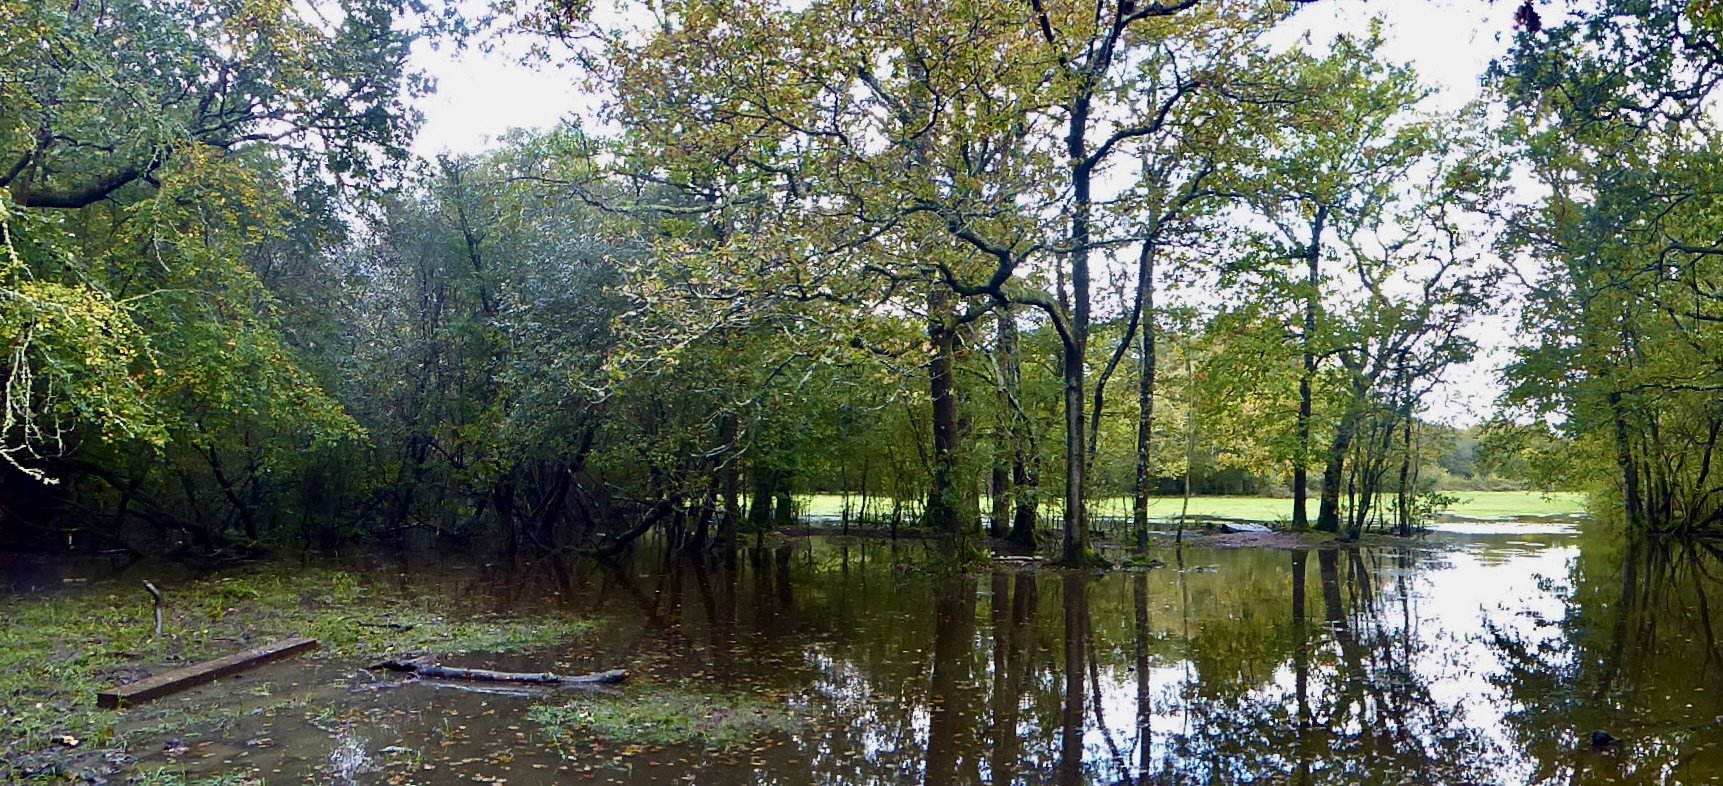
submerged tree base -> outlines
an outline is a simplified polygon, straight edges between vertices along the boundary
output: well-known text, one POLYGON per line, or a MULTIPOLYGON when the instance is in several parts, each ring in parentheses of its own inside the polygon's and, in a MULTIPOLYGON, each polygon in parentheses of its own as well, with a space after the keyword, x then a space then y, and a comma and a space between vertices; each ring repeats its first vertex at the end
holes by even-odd
POLYGON ((1112 567, 1112 562, 1095 549, 1089 548, 1075 554, 1067 554, 1060 557, 1056 564, 1062 567, 1082 569, 1099 569, 1103 570, 1112 567))

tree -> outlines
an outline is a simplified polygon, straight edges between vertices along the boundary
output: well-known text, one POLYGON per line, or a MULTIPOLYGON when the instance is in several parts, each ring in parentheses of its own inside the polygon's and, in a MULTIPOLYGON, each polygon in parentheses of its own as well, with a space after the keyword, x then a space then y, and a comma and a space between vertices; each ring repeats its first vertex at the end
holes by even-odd
MULTIPOLYGON (((0 86, 0 201, 6 205, 6 312, 0 334, 7 343, 4 454, 31 479, 5 474, 8 496, 29 500, 47 494, 35 481, 63 477, 81 481, 51 509, 113 506, 118 524, 135 515, 164 531, 183 530, 211 548, 229 527, 255 541, 269 482, 288 472, 295 452, 356 436, 356 428, 300 365, 297 351, 283 341, 273 299, 252 268, 267 240, 316 210, 310 198, 327 175, 346 183, 384 176, 404 158, 406 140, 416 122, 406 103, 424 86, 403 66, 413 34, 395 23, 407 21, 400 5, 359 1, 334 9, 263 3, 49 2, 7 6, 0 14, 0 69, 10 76, 0 86)), ((38 527, 54 519, 45 509, 27 517, 38 527)))
POLYGON ((1601 14, 1580 16, 1537 36, 1521 35, 1512 59, 1494 71, 1495 82, 1513 109, 1512 131, 1524 164, 1548 193, 1514 214, 1515 231, 1505 238, 1505 248, 1540 265, 1530 284, 1522 327, 1531 339, 1508 370, 1508 403, 1559 425, 1588 466, 1609 467, 1627 525, 1635 531, 1693 531, 1723 524, 1723 505, 1710 470, 1723 417, 1716 404, 1720 381, 1717 277, 1716 171, 1723 151, 1715 125, 1702 108, 1718 84, 1723 29, 1714 6, 1657 2, 1627 8, 1608 3, 1601 14))
POLYGON ((262 142, 302 163, 358 182, 374 177, 405 159, 405 146, 417 122, 406 102, 425 88, 421 80, 403 66, 414 34, 402 28, 404 4, 387 0, 359 0, 321 6, 228 1, 211 3, 155 3, 130 0, 95 4, 55 0, 10 7, 0 19, 0 67, 19 78, 6 80, 5 121, 0 127, 0 182, 20 207, 74 209, 90 206, 133 186, 154 186, 164 168, 201 148, 228 151, 262 142))
POLYGON ((1488 202, 1497 181, 1477 126, 1476 109, 1448 117, 1420 116, 1417 106, 1427 95, 1410 68, 1381 61, 1382 38, 1375 32, 1366 39, 1339 38, 1326 58, 1291 54, 1285 67, 1291 76, 1289 114, 1281 133, 1269 135, 1259 175, 1245 180, 1245 199, 1273 230, 1229 277, 1299 308, 1299 320, 1288 330, 1296 339, 1301 368, 1292 460, 1294 528, 1308 527, 1307 472, 1314 459, 1317 395, 1325 379, 1336 386, 1332 433, 1325 452, 1317 530, 1339 531, 1345 461, 1369 404, 1391 378, 1424 378, 1469 357, 1472 345, 1460 330, 1485 304, 1495 273, 1482 263, 1466 216, 1488 202))
MULTIPOLYGON (((691 173, 718 161, 748 201, 776 206, 773 223, 745 240, 759 248, 769 233, 780 279, 792 270, 793 289, 840 301, 851 293, 912 287, 927 294, 935 387, 944 377, 941 337, 1000 303, 1014 303, 1038 310, 1060 339, 1065 393, 1065 560, 1076 565, 1094 560, 1086 520, 1086 400, 1093 255, 1140 240, 1127 223, 1102 217, 1095 180, 1167 131, 1172 109, 1202 88, 1223 86, 1234 57, 1283 8, 1259 3, 919 4, 840 2, 789 10, 767 3, 719 6, 691 0, 663 8, 663 25, 637 40, 621 32, 608 36, 607 73, 617 115, 656 169, 691 173), (1053 291, 1037 283, 1049 272, 1053 291)), ((935 434, 948 435, 954 414, 945 407, 935 414, 935 434)), ((934 448, 942 458, 956 452, 946 436, 934 448)))

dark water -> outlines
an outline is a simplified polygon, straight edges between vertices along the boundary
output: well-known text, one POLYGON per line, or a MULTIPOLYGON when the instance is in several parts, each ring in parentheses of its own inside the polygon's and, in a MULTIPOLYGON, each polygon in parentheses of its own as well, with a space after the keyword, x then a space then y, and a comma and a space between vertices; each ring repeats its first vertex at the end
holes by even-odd
POLYGON ((223 727, 186 739, 192 750, 175 760, 191 774, 248 771, 271 783, 1039 784, 1044 783, 1538 784, 1707 783, 1723 779, 1723 655, 1715 638, 1723 564, 1712 547, 1652 547, 1545 526, 1508 533, 1440 532, 1420 548, 1301 551, 1188 549, 1157 554, 1170 565, 1141 574, 1009 570, 938 579, 918 569, 919 546, 810 539, 743 555, 732 570, 643 557, 627 571, 556 561, 463 569, 404 566, 391 577, 416 593, 481 612, 526 613, 549 606, 581 610, 605 621, 598 634, 547 651, 467 660, 503 668, 632 668, 641 681, 757 696, 789 707, 802 724, 735 753, 578 746, 569 758, 551 748, 524 714, 545 695, 485 695, 420 684, 373 692, 353 664, 302 662, 189 694, 182 703, 222 703, 237 716, 223 727), (1586 739, 1593 729, 1605 729, 1622 741, 1597 751, 1586 739), (288 698, 294 707, 253 712, 288 698))

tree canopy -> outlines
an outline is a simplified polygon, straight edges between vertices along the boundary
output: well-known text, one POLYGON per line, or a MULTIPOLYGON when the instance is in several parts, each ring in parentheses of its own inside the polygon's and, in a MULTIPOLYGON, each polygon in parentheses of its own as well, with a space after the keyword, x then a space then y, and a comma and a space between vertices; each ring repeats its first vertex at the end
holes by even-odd
POLYGON ((1519 27, 1476 102, 1446 111, 1373 25, 1330 40, 1282 40, 1304 3, 1255 0, 956 2, 670 0, 621 16, 576 4, 497 3, 483 24, 394 0, 85 3, 63 0, 0 7, 0 442, 3 531, 19 539, 67 532, 135 547, 180 543, 206 551, 418 537, 612 554, 654 529, 690 551, 729 546, 798 519, 810 493, 842 497, 841 523, 926 530, 962 557, 986 534, 1030 547, 1052 535, 1066 564, 1096 564, 1095 531, 1147 530, 1150 497, 1227 489, 1286 496, 1289 527, 1410 532, 1448 488, 1497 484, 1590 485, 1638 530, 1698 531, 1723 525, 1712 460, 1723 425, 1715 178, 1723 150, 1706 107, 1716 87, 1723 18, 1712 4, 1606 2, 1596 10, 1517 6, 1519 27), (413 45, 483 28, 569 65, 570 87, 601 98, 597 116, 503 134, 484 152, 417 159, 410 148, 430 79, 414 69, 413 45), (1434 398, 1476 372, 1481 336, 1514 318, 1502 404, 1488 425, 1442 423, 1434 398))

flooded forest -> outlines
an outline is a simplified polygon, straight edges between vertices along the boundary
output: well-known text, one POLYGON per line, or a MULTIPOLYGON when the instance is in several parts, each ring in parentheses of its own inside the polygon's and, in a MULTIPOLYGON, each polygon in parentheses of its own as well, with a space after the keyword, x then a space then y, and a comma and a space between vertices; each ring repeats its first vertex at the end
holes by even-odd
POLYGON ((429 0, 0 0, 0 782, 159 786, 546 784, 1698 784, 1723 782, 1723 580, 1723 127, 1723 4, 1672 0, 429 0))

